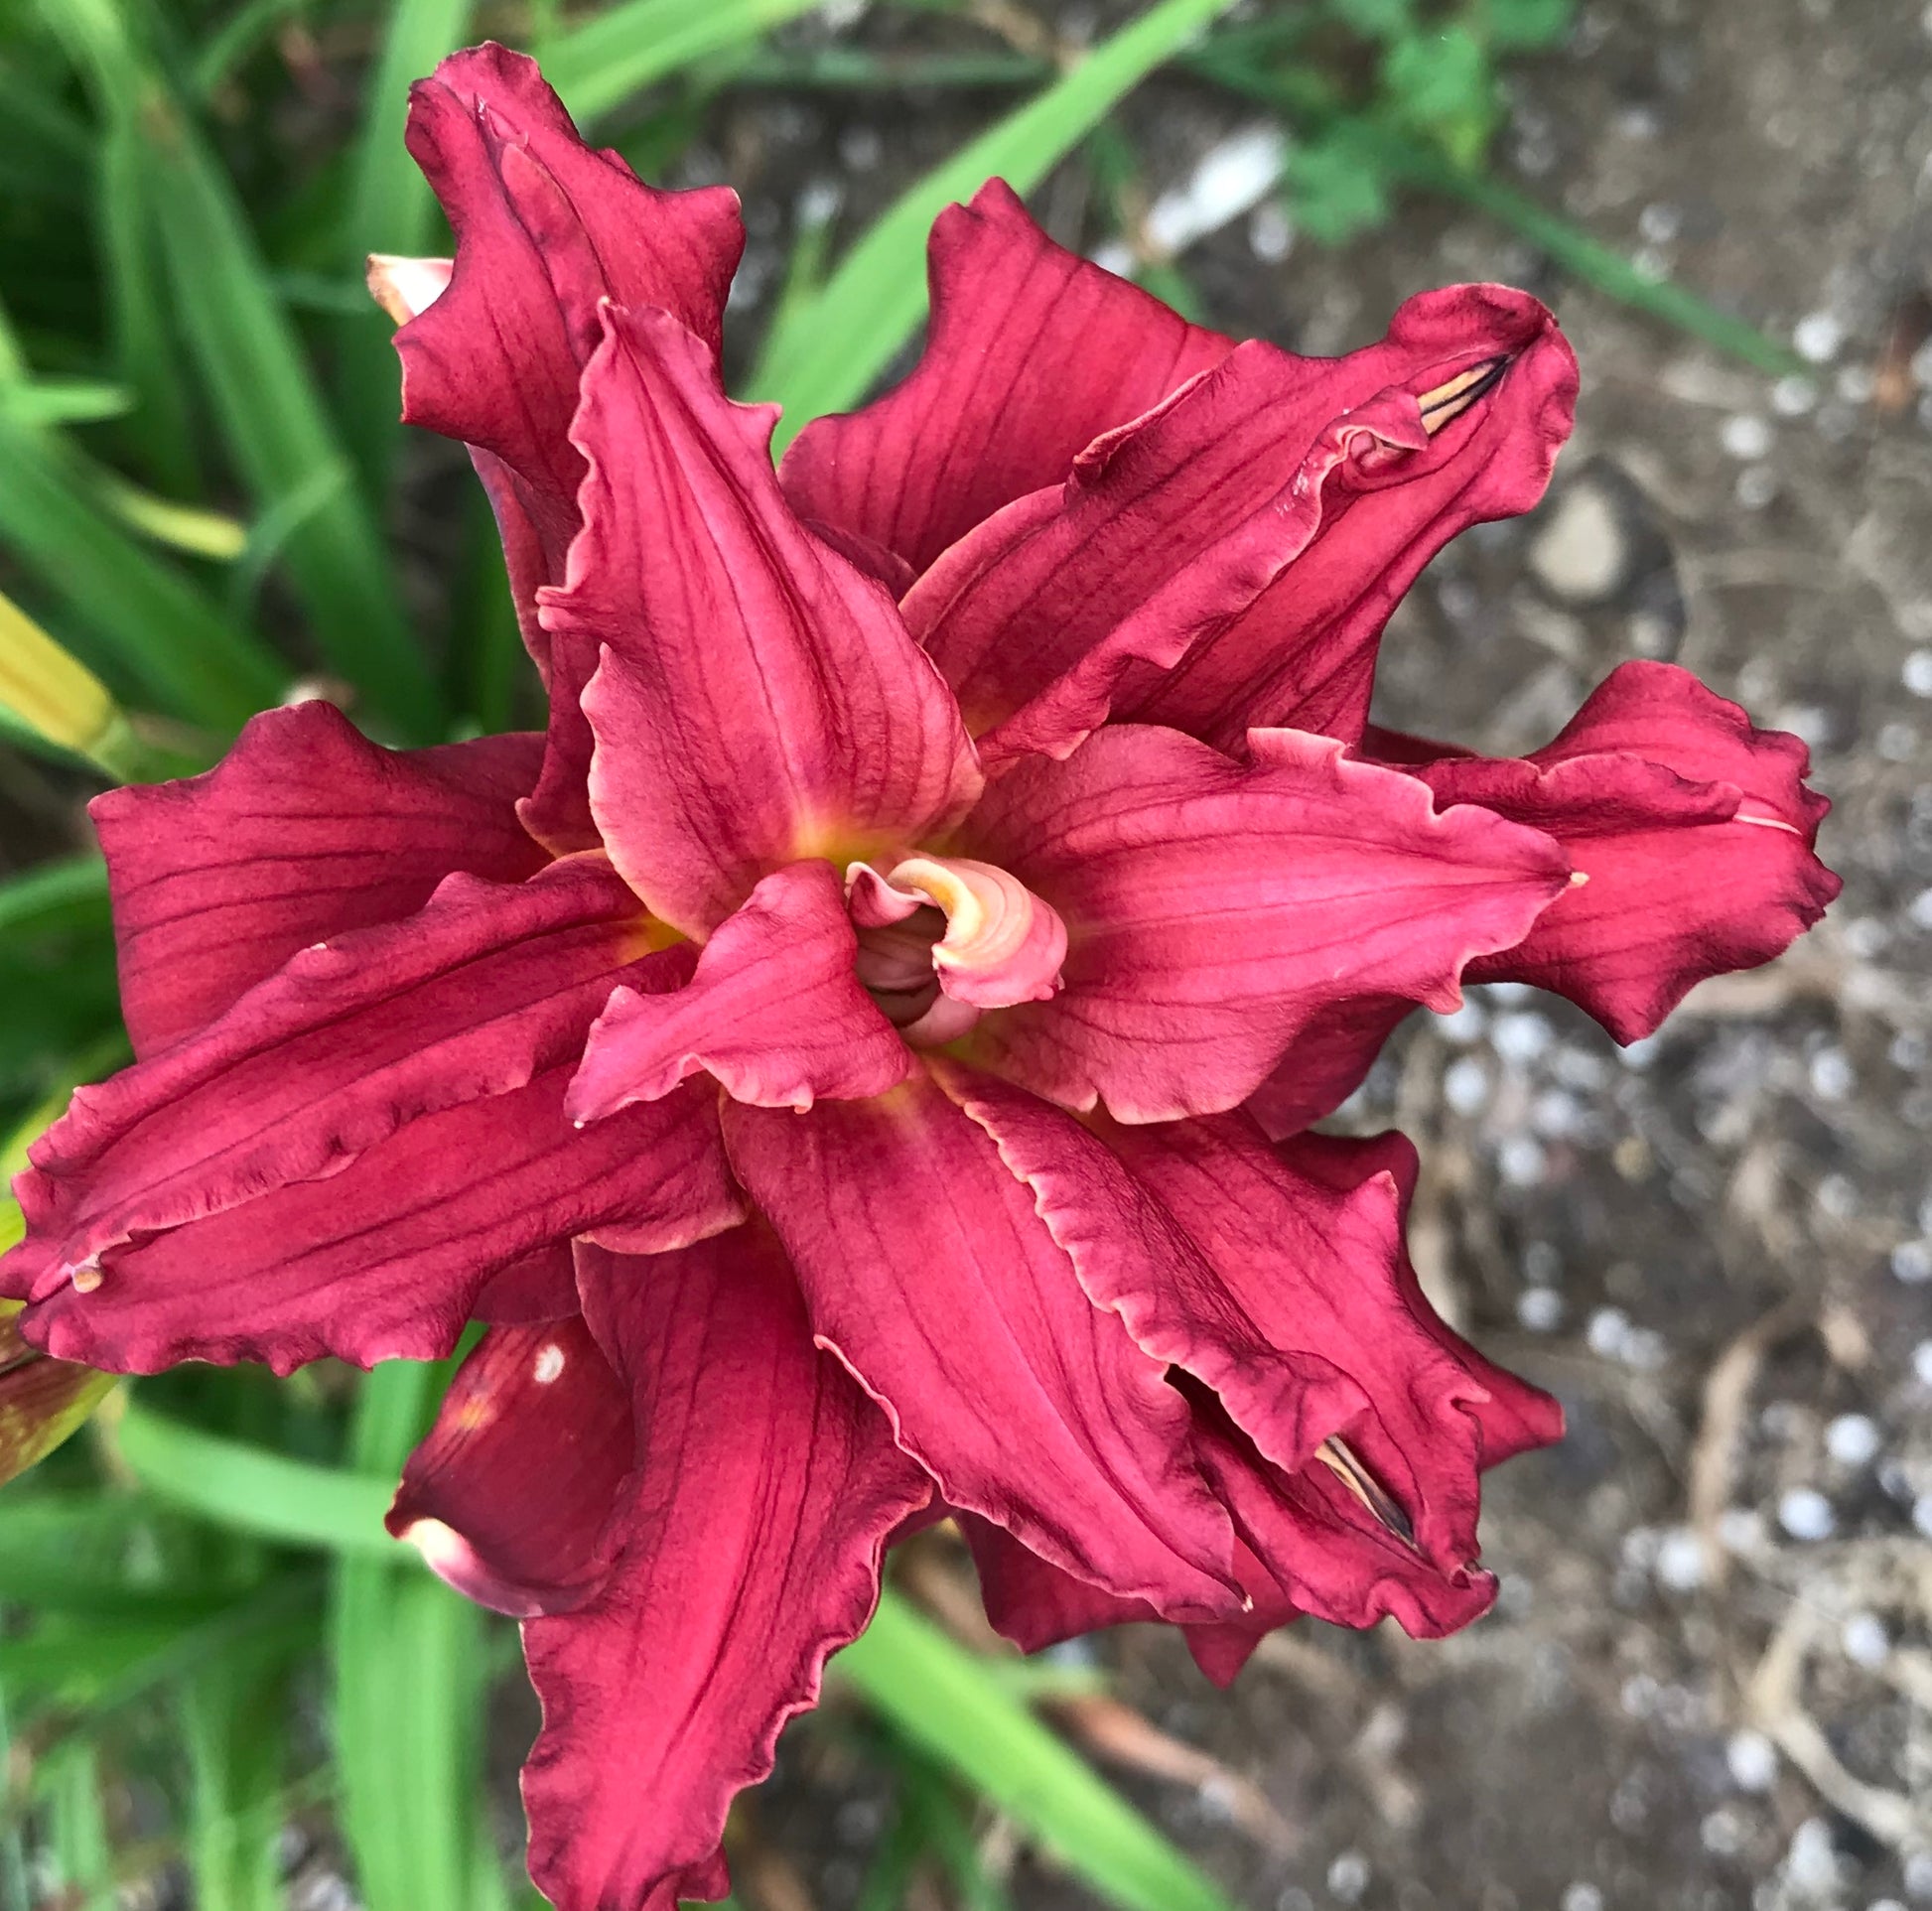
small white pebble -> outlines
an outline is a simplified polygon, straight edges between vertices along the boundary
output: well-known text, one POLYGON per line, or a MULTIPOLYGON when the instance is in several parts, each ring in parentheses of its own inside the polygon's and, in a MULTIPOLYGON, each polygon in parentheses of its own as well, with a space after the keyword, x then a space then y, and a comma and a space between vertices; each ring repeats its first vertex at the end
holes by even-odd
POLYGON ((1918 749, 1918 735, 1913 726, 1900 722, 1887 722, 1880 727, 1875 740, 1875 748, 1879 756, 1886 761, 1903 762, 1911 760, 1918 749))
POLYGON ((1561 1911, 1603 1911, 1604 1897, 1600 1889, 1591 1883, 1579 1881, 1569 1885, 1564 1892, 1561 1902, 1561 1911))
POLYGON ((1812 363, 1824 363, 1836 356, 1844 341, 1844 328, 1830 312, 1820 311, 1808 315, 1799 321, 1793 330, 1793 344, 1800 355, 1812 363))
POLYGON ((1916 1899, 1932 1899, 1932 1850, 1912 1853, 1905 1863, 1904 1880, 1908 1895, 1916 1899))
POLYGON ((1840 1866, 1828 1824, 1822 1818, 1812 1818, 1800 1825, 1792 1840, 1786 1858, 1786 1881, 1798 1891, 1814 1896, 1821 1896, 1836 1889, 1839 1883, 1840 1866))
POLYGON ((1869 1670, 1882 1666, 1890 1655, 1890 1639, 1884 1624, 1877 1616, 1867 1611, 1861 1611, 1848 1616, 1841 1634, 1845 1655, 1856 1664, 1869 1670))
POLYGON ((547 1342, 537 1352, 532 1371, 534 1381, 539 1385, 547 1386, 556 1381, 563 1373, 566 1361, 562 1348, 554 1342, 547 1342))
POLYGON ((1890 1898, 1886 1898, 1878 1900, 1874 1900, 1866 1907, 1866 1911, 1906 1911, 1906 1907, 1898 1900, 1890 1898))
POLYGON ((1612 1307, 1598 1308, 1591 1316, 1586 1330, 1587 1343, 1592 1352, 1604 1359, 1619 1358, 1630 1327, 1628 1316, 1620 1309, 1612 1307))
POLYGON ((1745 1835, 1736 1813, 1728 1808, 1721 1808, 1705 1816, 1700 1825, 1700 1842, 1705 1849, 1718 1856, 1734 1856, 1743 1846, 1745 1835))
POLYGON ((1889 1260, 1890 1270, 1894 1278, 1907 1285, 1920 1285, 1932 1279, 1932 1242, 1920 1239, 1902 1243, 1892 1251, 1889 1260))
POLYGON ((1664 1534, 1658 1550, 1655 1570, 1658 1581, 1672 1591, 1693 1591, 1704 1582, 1707 1572, 1705 1542, 1691 1528, 1677 1527, 1664 1534))
POLYGON ((1773 432, 1768 422, 1757 414, 1743 413, 1727 418, 1721 429, 1721 442, 1726 454, 1739 462, 1754 463, 1767 457, 1773 447, 1773 432))
POLYGON ((1778 1500, 1777 1515, 1779 1524, 1792 1539, 1802 1542, 1817 1542, 1829 1538, 1835 1530, 1836 1518, 1831 1502, 1815 1488, 1799 1487, 1786 1490, 1778 1500))
POLYGON ((1352 1904, 1360 1899, 1370 1880, 1370 1867, 1367 1860, 1361 1853, 1351 1850, 1338 1854, 1327 1867, 1326 1882, 1329 1894, 1341 1902, 1352 1904))
POLYGON ((1858 365, 1841 368, 1833 381, 1838 399, 1851 406, 1863 406, 1871 399, 1875 386, 1875 375, 1868 366, 1858 365))
POLYGON ((1443 1083, 1444 1096, 1451 1110, 1462 1115, 1473 1115, 1483 1107, 1489 1097, 1489 1083, 1486 1070, 1478 1060, 1466 1056, 1458 1059, 1446 1071, 1443 1083))
POLYGON ((1876 1424, 1867 1416, 1853 1413, 1838 1416, 1829 1423, 1825 1435, 1826 1448, 1833 1459, 1848 1467, 1863 1466, 1876 1456, 1880 1443, 1880 1434, 1876 1424))
POLYGON ((1554 1032, 1547 1019, 1535 1013, 1512 1013, 1496 1019, 1491 1037, 1494 1047, 1505 1060, 1518 1065, 1526 1065, 1540 1058, 1550 1047, 1554 1038, 1554 1032))
POLYGON ((1912 1518, 1915 1529, 1927 1539, 1932 1539, 1932 1492, 1920 1494, 1915 1500, 1912 1509, 1912 1518))
POLYGON ((1932 930, 1932 887, 1928 887, 1917 894, 1907 908, 1907 914, 1914 926, 1932 930))
POLYGON ((1519 1323, 1528 1331, 1542 1333, 1554 1331, 1561 1323, 1564 1310, 1563 1298, 1555 1289, 1534 1286, 1524 1291, 1518 1297, 1517 1312, 1519 1323))
POLYGON ((1271 201, 1257 207, 1251 217, 1249 227, 1249 243, 1257 258, 1267 263, 1276 263, 1286 258, 1292 249, 1295 237, 1294 227, 1285 210, 1278 203, 1271 201))
POLYGON ((1932 1389, 1932 1339, 1925 1339, 1917 1343, 1912 1352, 1912 1364, 1914 1376, 1920 1385, 1932 1389))
POLYGON ((1932 649, 1921 648, 1913 651, 1906 658, 1901 669, 1901 679, 1906 689, 1916 697, 1932 698, 1932 649))
POLYGON ((1766 1792, 1775 1782, 1778 1770, 1778 1754, 1772 1741, 1762 1732, 1752 1729, 1743 1729, 1732 1733, 1725 1745, 1725 1761, 1733 1782, 1741 1789, 1750 1792, 1766 1792))
POLYGON ((1529 1136, 1514 1136, 1505 1141, 1498 1152, 1498 1168, 1504 1180, 1515 1186, 1534 1186, 1544 1179, 1547 1167, 1547 1157, 1541 1144, 1529 1136))
POLYGON ((1816 386, 1812 380, 1801 375, 1788 375, 1778 380, 1771 389, 1770 399, 1772 410, 1780 416, 1790 418, 1803 416, 1816 406, 1818 395, 1816 386))
POLYGON ((1734 495, 1739 505, 1748 510, 1762 510, 1777 497, 1780 488, 1778 477, 1769 465, 1753 464, 1739 474, 1733 487, 1734 495))
POLYGON ((1812 1060, 1808 1073, 1811 1090, 1819 1099, 1829 1102, 1841 1102, 1849 1097, 1857 1085, 1857 1076, 1850 1060, 1841 1049, 1830 1047, 1820 1051, 1812 1060))

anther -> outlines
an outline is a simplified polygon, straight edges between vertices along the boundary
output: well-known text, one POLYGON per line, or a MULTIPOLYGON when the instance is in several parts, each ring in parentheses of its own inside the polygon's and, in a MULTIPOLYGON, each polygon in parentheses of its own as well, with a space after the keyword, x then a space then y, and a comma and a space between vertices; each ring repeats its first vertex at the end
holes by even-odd
POLYGON ((1387 1530, 1412 1549, 1416 1544, 1414 1527, 1407 1514, 1348 1445, 1338 1436, 1330 1436, 1317 1447, 1314 1456, 1329 1468, 1349 1491, 1387 1530))
POLYGON ((1470 366, 1442 385, 1418 396, 1417 401, 1425 428, 1432 437, 1497 386, 1512 360, 1507 353, 1470 366))

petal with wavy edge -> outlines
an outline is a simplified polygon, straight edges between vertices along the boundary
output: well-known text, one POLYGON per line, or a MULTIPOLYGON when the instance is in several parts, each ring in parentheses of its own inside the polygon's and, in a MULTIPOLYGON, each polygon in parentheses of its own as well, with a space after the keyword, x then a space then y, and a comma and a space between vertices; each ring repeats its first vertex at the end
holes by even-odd
POLYGON ((574 1266, 568 1243, 555 1243, 489 1277, 473 1301, 473 1318, 489 1325, 516 1326, 565 1318, 578 1312, 574 1266))
POLYGON ((839 1354, 892 1417, 900 1444, 932 1473, 947 1501, 1006 1526, 1043 1556, 1124 1596, 1145 1597, 1173 1616, 1215 1617, 1238 1607, 1224 1576, 1227 1537, 1222 1513, 1203 1493, 1187 1453, 1187 1410, 1115 1313, 1092 1304, 1068 1257, 1035 1214, 1030 1189, 1003 1164, 992 1141, 921 1072, 889 1096, 862 1103, 824 1103, 802 1116, 731 1106, 724 1111, 727 1146, 738 1177, 786 1245, 821 1342, 839 1354))
POLYGON ((1539 501, 1572 422, 1578 386, 1576 359, 1550 314, 1526 293, 1480 284, 1421 295, 1399 310, 1382 350, 1409 362, 1440 352, 1445 362, 1494 351, 1509 354, 1509 365, 1493 390, 1436 432, 1428 457, 1389 466, 1382 484, 1353 499, 1251 605, 1168 673, 1150 665, 1115 701, 1116 715, 1179 728, 1233 751, 1253 728, 1292 727, 1356 741, 1366 723, 1380 634, 1393 610, 1437 551, 1468 525, 1521 513, 1539 501))
POLYGON ((1279 1252, 1297 1264, 1291 1282, 1201 1250, 1103 1138, 1066 1113, 1008 1083, 936 1058, 929 1069, 942 1091, 993 1141, 1007 1169, 1030 1189, 1035 1211, 1095 1304, 1118 1313, 1140 1348, 1163 1366, 1188 1373, 1221 1395, 1234 1419, 1281 1464, 1299 1467, 1329 1434, 1344 1431, 1375 1404, 1348 1362, 1294 1320, 1296 1282, 1348 1292, 1388 1283, 1388 1231, 1327 1212, 1337 1204, 1321 1201, 1318 1222, 1294 1213, 1279 1252))
POLYGON ((601 1589, 621 1539, 612 1519, 633 1460, 631 1399, 580 1317, 495 1329, 485 1333, 453 1378, 431 1432, 410 1456, 385 1522, 391 1534, 416 1546, 431 1569, 465 1595, 497 1611, 524 1618, 577 1609, 601 1589))
POLYGON ((15 1181, 29 1233, 22 1252, 38 1255, 37 1299, 134 1233, 172 1228, 292 1182, 327 1177, 418 1116, 520 1087, 543 1069, 577 1056, 594 1016, 618 983, 669 989, 688 975, 690 953, 674 948, 652 956, 643 912, 621 881, 601 862, 572 859, 514 887, 450 876, 419 914, 305 949, 199 1034, 73 1097, 68 1113, 29 1151, 32 1167, 15 1181))
POLYGON ((964 851, 1007 869, 1060 913, 1070 939, 1059 996, 989 1016, 968 1038, 968 1055, 1062 1105, 1084 1110, 1100 1100, 1121 1120, 1150 1121, 1222 1111, 1251 1095, 1303 1030, 1337 1004, 1395 997, 1449 1009, 1459 1001, 1457 979, 1469 958, 1516 943, 1569 880, 1568 865, 1551 839, 1468 807, 1439 815, 1412 779, 1344 758, 1340 744, 1293 732, 1257 733, 1245 766, 1172 730, 1108 726, 1062 762, 1031 757, 998 777, 958 838, 964 851))
POLYGON ((656 1099, 699 1070, 710 1072, 734 1099, 764 1107, 809 1108, 818 1096, 853 1100, 883 1093, 904 1079, 912 1060, 897 1032, 860 984, 855 967, 858 946, 839 876, 821 861, 794 865, 760 881, 741 909, 721 923, 701 952, 690 981, 677 991, 648 994, 620 987, 594 1024, 566 1106, 573 1121, 592 1122, 635 1101, 656 1099))
POLYGON ((634 1403, 636 1470, 630 1480, 623 1549, 600 1598, 573 1614, 526 1623, 523 1646, 545 1722, 523 1777, 533 1878, 561 1911, 599 1911, 615 1905, 669 1911, 679 1897, 721 1897, 726 1883, 720 1843, 731 1796, 767 1774, 783 1720, 815 1704, 826 1657, 861 1632, 875 1605, 886 1539, 930 1497, 930 1481, 894 1445, 887 1421, 835 1361, 816 1350, 794 1280, 770 1235, 755 1225, 674 1256, 639 1262, 580 1250, 579 1278, 588 1319, 634 1403))
POLYGON ((317 940, 407 916, 424 905, 442 879, 458 871, 506 884, 533 875, 549 859, 516 820, 515 800, 534 783, 543 744, 533 735, 502 736, 417 751, 391 751, 365 740, 332 704, 310 702, 257 715, 216 768, 184 781, 122 787, 95 798, 88 808, 107 860, 118 947, 123 1013, 137 1056, 147 1057, 208 1024, 249 989, 317 940))
POLYGON ((721 394, 707 348, 660 312, 605 310, 606 339, 588 370, 574 436, 592 465, 583 490, 584 529, 572 548, 568 588, 542 593, 544 624, 558 640, 603 647, 604 660, 583 701, 598 742, 591 773, 591 806, 614 862, 658 915, 701 940, 773 869, 822 855, 839 866, 914 838, 962 812, 978 793, 981 775, 948 691, 908 636, 886 591, 804 529, 780 493, 767 457, 772 408, 736 407, 721 394))
POLYGON ((1481 1433, 1478 1462, 1485 1469, 1513 1456, 1561 1440, 1564 1431, 1563 1409, 1555 1398, 1490 1361, 1443 1319, 1424 1294, 1406 1246, 1407 1220, 1420 1169, 1416 1149, 1409 1139, 1395 1130, 1365 1138, 1305 1133, 1277 1146, 1277 1154, 1293 1173, 1348 1197, 1376 1176, 1387 1174, 1397 1189, 1402 1224, 1393 1274, 1410 1315, 1434 1337, 1449 1357, 1478 1383, 1482 1397, 1472 1395, 1462 1403, 1481 1433))
POLYGON ((1241 1105, 1273 1139, 1295 1134, 1334 1111, 1362 1084, 1391 1033, 1417 1007, 1411 1000, 1372 997, 1346 1002, 1318 1013, 1296 1036, 1268 1078, 1241 1105))
POLYGON ((929 251, 932 315, 925 353, 905 382, 863 410, 808 423, 784 456, 780 476, 798 510, 893 550, 919 572, 977 523, 1014 499, 1062 479, 1084 446, 1158 404, 1233 348, 1231 340, 1189 325, 1153 297, 1048 240, 1005 182, 994 179, 966 205, 949 206, 933 224, 929 251))
POLYGON ((1700 980, 1768 962, 1819 919, 1842 886, 1811 850, 1827 802, 1804 786, 1808 753, 1797 737, 1753 729, 1744 713, 1675 666, 1638 661, 1619 666, 1554 743, 1523 760, 1496 760, 1453 754, 1413 767, 1443 803, 1471 802, 1554 835, 1587 882, 1553 904, 1519 945, 1472 963, 1469 979, 1525 981, 1569 997, 1623 1042, 1648 1034, 1700 980))
POLYGON ((328 1354, 367 1367, 386 1358, 437 1359, 450 1353, 491 1279, 576 1236, 593 1235, 628 1252, 676 1248, 737 1224, 745 1213, 725 1167, 713 1099, 694 1086, 578 1132, 562 1116, 568 1068, 559 1066, 520 1090, 421 1118, 327 1179, 296 1183, 106 1255, 98 1285, 83 1293, 66 1284, 28 1313, 24 1329, 51 1352, 119 1371, 154 1372, 186 1360, 260 1360, 282 1373, 328 1354))
MULTIPOLYGON (((1279 580, 1337 571, 1326 544, 1347 545, 1350 588, 1382 606, 1372 627, 1349 640, 1372 643, 1382 618, 1423 562, 1467 522, 1527 506, 1540 491, 1556 442, 1521 430, 1518 385, 1536 381, 1543 339, 1569 362, 1551 316, 1532 299, 1497 288, 1472 287, 1423 295, 1396 314, 1387 341, 1338 360, 1307 359, 1252 341, 1154 411, 1084 450, 1063 488, 1017 502, 948 549, 905 598, 906 620, 948 678, 988 760, 1035 750, 1062 755, 1117 705, 1189 731, 1199 728, 1191 701, 1162 689, 1166 676, 1205 647, 1226 667, 1225 631, 1279 580), (1417 401, 1513 352, 1498 384, 1437 430, 1417 401), (1497 465, 1524 470, 1510 485, 1496 482, 1497 465)), ((1292 589, 1310 627, 1273 629, 1266 641, 1296 651, 1333 641, 1321 628, 1321 585, 1292 589)), ((1281 653, 1244 655, 1251 673, 1282 668, 1281 653)), ((1237 749, 1241 732, 1212 740, 1237 749)))
POLYGON ((595 844, 583 798, 592 743, 577 702, 597 663, 596 649, 555 644, 536 627, 532 600, 538 586, 562 581, 584 464, 569 436, 582 369, 598 343, 600 300, 662 307, 718 351, 724 304, 744 240, 736 196, 723 187, 673 194, 645 186, 618 155, 587 147, 532 60, 486 44, 452 56, 412 89, 407 140, 458 234, 453 273, 446 290, 398 333, 405 421, 468 442, 497 516, 524 633, 552 688, 551 726, 542 781, 525 809, 532 832, 561 853, 595 844))

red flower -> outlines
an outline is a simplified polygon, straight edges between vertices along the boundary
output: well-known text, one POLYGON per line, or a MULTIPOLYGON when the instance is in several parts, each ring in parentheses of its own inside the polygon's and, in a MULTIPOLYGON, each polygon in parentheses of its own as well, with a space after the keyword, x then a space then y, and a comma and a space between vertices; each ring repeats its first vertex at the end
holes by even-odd
POLYGON ((1628 1040, 1702 976, 1772 956, 1830 899, 1801 751, 1662 665, 1618 671, 1557 742, 1524 762, 1492 762, 1366 728, 1376 642, 1393 603, 1458 528, 1533 504, 1569 426, 1575 364, 1549 314, 1520 293, 1470 286, 1411 300, 1382 343, 1333 361, 1219 339, 1049 243, 997 182, 934 228, 932 336, 920 367, 878 405, 806 428, 774 476, 768 411, 732 406, 718 381, 719 320, 741 237, 731 194, 657 194, 582 143, 529 63, 488 47, 451 60, 417 91, 409 135, 459 233, 456 262, 377 261, 373 283, 400 316, 407 417, 467 441, 497 510, 526 636, 552 697, 549 734, 387 753, 323 704, 266 714, 207 777, 99 799, 137 1065, 76 1099, 17 1186, 31 1233, 0 1268, 37 1345, 99 1366, 443 1355, 470 1317, 493 1322, 406 1475, 391 1521, 464 1590, 520 1616, 546 1719, 526 1780, 537 1881, 566 1907, 659 1906, 723 1892, 723 1814, 871 1609, 888 1541, 949 1508, 975 1548, 995 1623, 1029 1646, 1127 1616, 1174 1620, 1217 1679, 1295 1612, 1440 1634, 1478 1614, 1494 1589, 1475 1562, 1478 1468, 1557 1435, 1555 1403, 1485 1363, 1428 1308, 1402 1248, 1409 1147, 1310 1136, 1412 1005, 1452 1008, 1464 973, 1557 988, 1628 1040))

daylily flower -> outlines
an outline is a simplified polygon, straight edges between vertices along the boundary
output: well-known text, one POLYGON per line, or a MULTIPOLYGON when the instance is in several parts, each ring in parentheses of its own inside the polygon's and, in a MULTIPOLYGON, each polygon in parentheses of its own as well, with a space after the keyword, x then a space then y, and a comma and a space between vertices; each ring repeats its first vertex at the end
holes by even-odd
POLYGON ((1477 1470, 1558 1434, 1556 1404, 1482 1360, 1429 1308, 1402 1245, 1415 1161, 1406 1142, 1312 1136, 1402 1013, 1454 1007, 1464 975, 1527 980, 1571 996, 1624 1040, 1648 1030, 1697 977, 1772 956, 1830 899, 1802 752, 1667 666, 1626 665, 1548 750, 1500 763, 1368 727, 1376 641, 1401 591, 1461 526, 1532 505, 1570 423, 1575 364, 1549 313, 1518 292, 1467 286, 1411 300, 1380 344, 1328 361, 1208 334, 1048 241, 997 182, 934 228, 932 329, 921 364, 877 405, 807 427, 773 474, 770 409, 733 406, 719 381, 720 315, 742 237, 730 193, 660 194, 582 142, 529 62, 487 47, 450 60, 415 92, 409 136, 457 230, 455 262, 377 260, 371 283, 400 319, 406 417, 467 442, 497 512, 526 638, 551 695, 549 733, 390 753, 320 703, 263 715, 208 776, 99 798, 136 1066, 77 1097, 18 1184, 30 1235, 0 1268, 37 1345, 104 1367, 443 1355, 470 1318, 490 1322, 404 1478, 391 1523, 466 1592, 518 1616, 546 1720, 526 1776, 534 1877, 558 1905, 601 1911, 722 1895, 724 1812, 871 1611, 888 1543, 949 1513, 973 1546, 994 1622, 1028 1647, 1130 1616, 1179 1623, 1211 1676, 1229 1678, 1263 1632, 1300 1612, 1434 1635, 1474 1618, 1494 1593, 1476 1559, 1477 1470))

